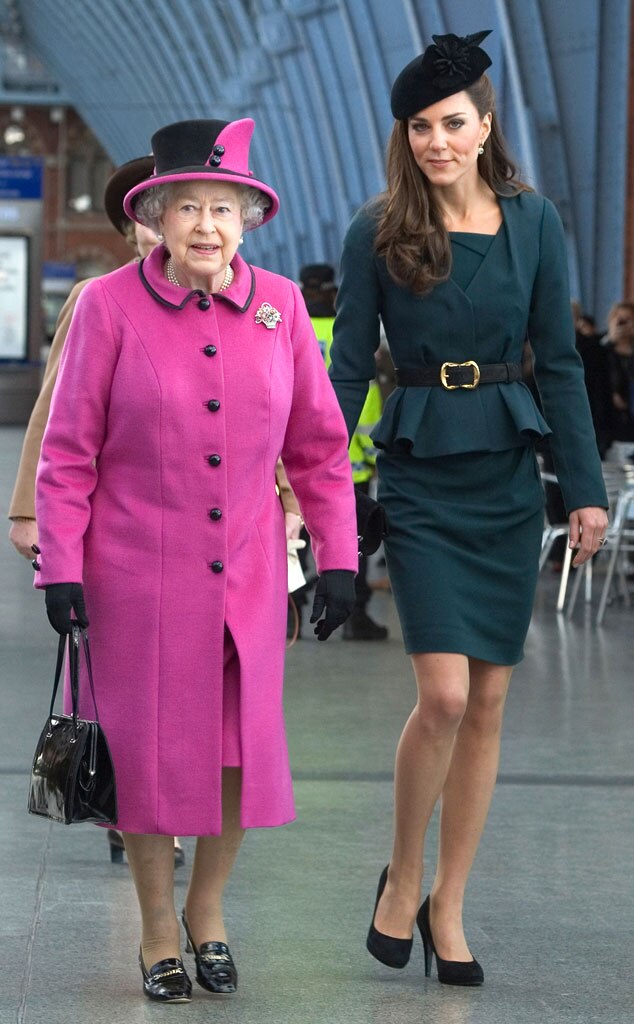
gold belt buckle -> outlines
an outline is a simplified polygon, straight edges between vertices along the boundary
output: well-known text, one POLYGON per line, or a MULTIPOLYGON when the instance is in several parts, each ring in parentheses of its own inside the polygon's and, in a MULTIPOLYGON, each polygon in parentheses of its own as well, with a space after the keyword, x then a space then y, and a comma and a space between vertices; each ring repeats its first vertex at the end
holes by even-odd
POLYGON ((460 388, 469 389, 473 389, 478 386, 480 379, 480 369, 477 363, 472 360, 458 363, 454 362, 444 362, 441 367, 440 372, 440 378, 442 386, 447 390, 454 390, 460 388), (450 368, 461 367, 466 367, 468 366, 473 368, 473 382, 465 384, 452 385, 448 383, 447 373, 450 368))

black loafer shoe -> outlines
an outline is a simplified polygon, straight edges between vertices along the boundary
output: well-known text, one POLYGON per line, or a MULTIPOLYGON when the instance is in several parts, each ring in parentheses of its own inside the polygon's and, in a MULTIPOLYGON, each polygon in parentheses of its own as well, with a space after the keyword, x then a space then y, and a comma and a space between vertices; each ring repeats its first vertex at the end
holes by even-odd
POLYGON ((190 1002, 192 997, 192 984, 181 960, 177 958, 168 958, 158 961, 148 970, 143 962, 142 950, 139 954, 139 963, 143 977, 143 987, 145 995, 150 999, 166 1003, 190 1002))
POLYGON ((191 936, 184 909, 182 915, 182 921, 187 937, 186 952, 194 954, 196 965, 196 981, 205 989, 216 994, 231 994, 237 992, 237 970, 228 946, 224 942, 215 941, 205 942, 197 948, 191 936))

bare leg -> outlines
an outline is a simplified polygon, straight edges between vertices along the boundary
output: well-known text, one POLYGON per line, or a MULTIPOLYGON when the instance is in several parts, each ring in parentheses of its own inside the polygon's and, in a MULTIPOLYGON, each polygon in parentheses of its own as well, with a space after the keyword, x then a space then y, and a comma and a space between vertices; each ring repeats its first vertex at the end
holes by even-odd
POLYGON ((431 895, 430 922, 435 944, 442 959, 464 961, 472 959, 462 927, 462 911, 465 888, 486 820, 497 776, 504 706, 512 668, 470 659, 470 688, 467 708, 455 741, 449 772, 442 793, 438 865, 431 895))
POLYGON ((142 938, 141 942, 143 958, 146 968, 165 958, 180 956, 180 942, 179 925, 175 913, 173 893, 174 850, 173 837, 160 835, 142 835, 123 833, 127 856, 134 882, 140 907, 142 920, 142 938))
POLYGON ((192 936, 196 945, 211 941, 227 941, 224 923, 222 902, 225 885, 230 875, 244 835, 240 822, 241 768, 223 768, 223 830, 221 836, 200 836, 197 841, 194 862, 185 905, 186 916, 192 936))
POLYGON ((469 690, 468 658, 459 654, 414 654, 412 661, 418 688, 418 701, 404 728, 397 750, 395 772, 395 825, 394 844, 387 883, 375 917, 375 927, 384 934, 398 938, 410 938, 420 900, 424 843, 427 826, 448 774, 455 738, 467 705, 469 690))

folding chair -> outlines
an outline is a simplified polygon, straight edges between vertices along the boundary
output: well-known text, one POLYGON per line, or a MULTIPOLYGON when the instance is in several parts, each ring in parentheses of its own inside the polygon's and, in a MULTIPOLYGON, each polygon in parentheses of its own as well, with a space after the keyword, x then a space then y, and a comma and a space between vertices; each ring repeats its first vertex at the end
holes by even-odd
MULTIPOLYGON (((634 515, 634 466, 629 464, 621 465, 604 463, 602 468, 610 507, 610 521, 606 534, 606 543, 594 558, 598 558, 603 554, 610 553, 610 559, 601 595, 597 617, 597 626, 603 622, 610 590, 615 572, 618 574, 625 603, 630 603, 625 571, 618 568, 623 565, 622 555, 634 549, 634 523, 632 519, 634 515)), ((570 596, 566 617, 570 619, 573 614, 582 580, 585 579, 585 602, 590 603, 592 594, 593 559, 590 559, 578 572, 570 596)))

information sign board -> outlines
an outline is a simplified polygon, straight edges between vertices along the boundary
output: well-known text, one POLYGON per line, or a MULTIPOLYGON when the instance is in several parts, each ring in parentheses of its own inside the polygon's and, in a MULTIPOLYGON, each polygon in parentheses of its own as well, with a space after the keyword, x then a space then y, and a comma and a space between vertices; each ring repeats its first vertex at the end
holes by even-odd
POLYGON ((23 361, 28 358, 28 284, 29 262, 29 237, 22 235, 0 235, 0 360, 23 361))

